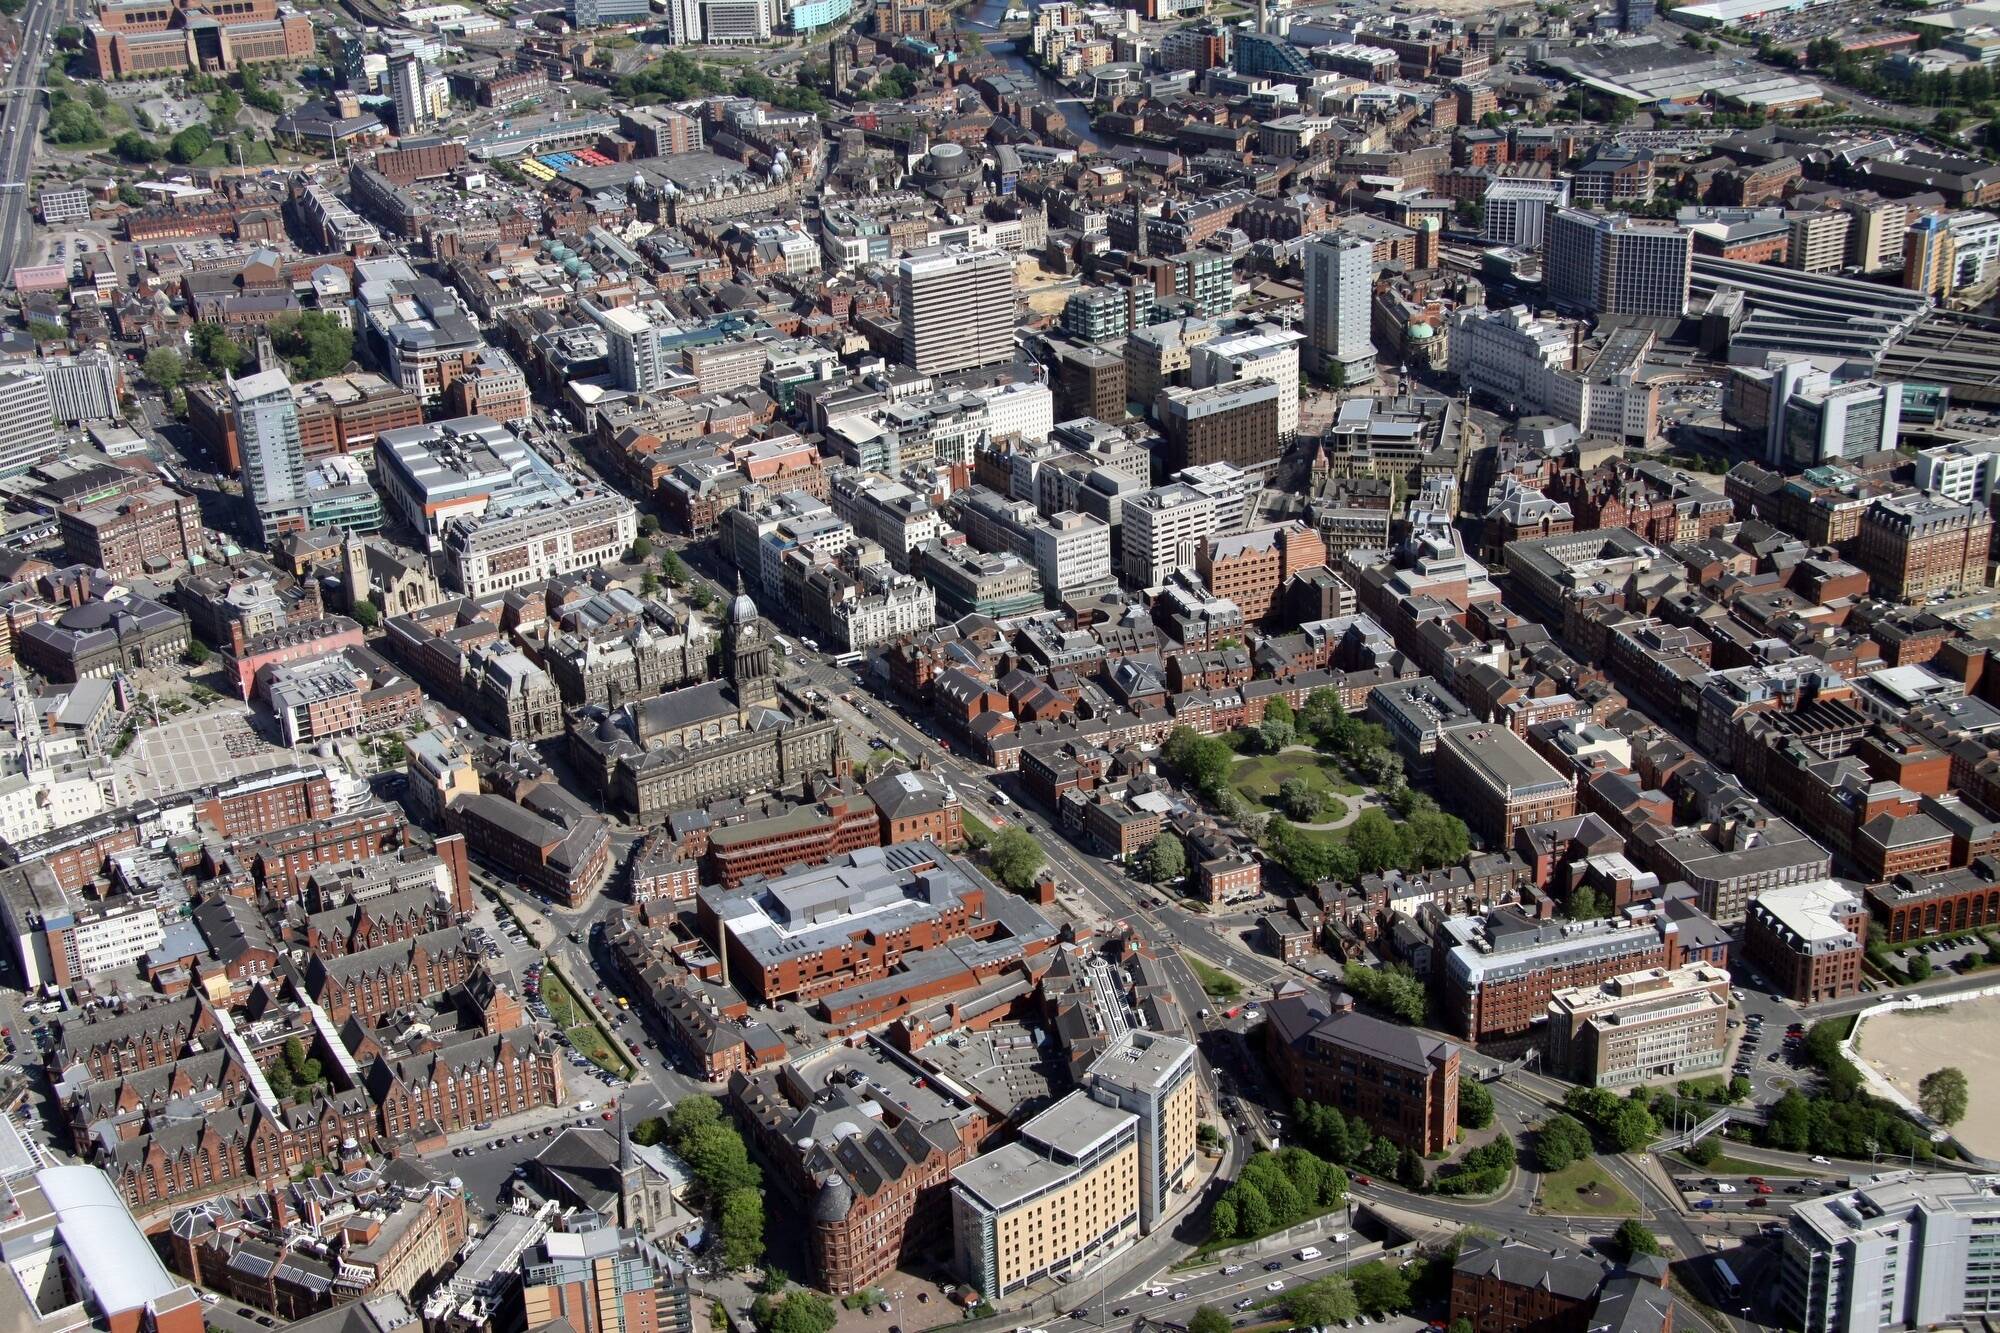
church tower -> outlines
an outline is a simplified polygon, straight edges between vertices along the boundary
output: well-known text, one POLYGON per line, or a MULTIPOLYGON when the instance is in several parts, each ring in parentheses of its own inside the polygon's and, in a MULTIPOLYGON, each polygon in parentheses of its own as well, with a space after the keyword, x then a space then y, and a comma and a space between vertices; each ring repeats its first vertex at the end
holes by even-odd
POLYGON ((739 706, 775 701, 776 681, 773 662, 773 649, 768 632, 754 602, 743 589, 742 577, 739 570, 736 582, 736 592, 730 604, 723 636, 722 653, 724 673, 735 691, 739 706))

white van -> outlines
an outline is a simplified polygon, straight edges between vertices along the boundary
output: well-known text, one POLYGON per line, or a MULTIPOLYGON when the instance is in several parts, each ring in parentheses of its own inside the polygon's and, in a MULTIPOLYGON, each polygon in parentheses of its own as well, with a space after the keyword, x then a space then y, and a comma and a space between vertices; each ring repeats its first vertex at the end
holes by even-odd
POLYGON ((585 1100, 577 1104, 577 1110, 584 1113, 594 1112, 597 1105, 594 1100, 585 1100))
POLYGON ((1297 1252, 1297 1258, 1301 1261, 1309 1261, 1316 1260, 1322 1257, 1322 1252, 1317 1246, 1308 1246, 1297 1252))

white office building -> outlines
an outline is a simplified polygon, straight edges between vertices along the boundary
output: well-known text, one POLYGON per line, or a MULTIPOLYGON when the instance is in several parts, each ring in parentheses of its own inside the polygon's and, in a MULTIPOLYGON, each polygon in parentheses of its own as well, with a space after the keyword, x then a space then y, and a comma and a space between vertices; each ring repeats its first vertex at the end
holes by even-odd
POLYGON ((53 413, 47 381, 39 366, 27 363, 16 363, 0 369, 0 475, 12 475, 55 455, 60 449, 60 442, 51 427, 53 413))
POLYGON ((1570 201, 1570 182, 1566 180, 1544 180, 1500 177, 1489 184, 1485 193, 1482 239, 1489 244, 1530 251, 1539 251, 1544 243, 1547 218, 1552 209, 1567 207, 1570 201))
POLYGON ((1306 336, 1315 366, 1329 374, 1337 373, 1340 382, 1351 387, 1373 380, 1376 373, 1371 328, 1373 266, 1373 246, 1359 236, 1327 231, 1310 239, 1304 247, 1306 336))
POLYGON ((1122 510, 1121 539, 1121 573, 1126 586, 1142 590, 1159 588, 1178 567, 1195 565, 1201 543, 1215 531, 1215 499, 1186 484, 1172 484, 1127 497, 1122 510))
POLYGON ((424 62, 415 56, 408 54, 391 57, 384 77, 393 106, 397 134, 408 135, 423 127, 430 120, 426 94, 427 71, 424 62))
POLYGON ((1289 440, 1297 434, 1299 415, 1299 348, 1305 339, 1298 332, 1267 324, 1250 331, 1197 345, 1190 356, 1190 386, 1200 388, 1235 382, 1264 381, 1279 386, 1278 428, 1281 439, 1289 440))
POLYGON ((479 517, 454 519, 444 533, 436 560, 445 584, 474 597, 542 583, 553 577, 589 570, 621 559, 639 533, 635 508, 620 495, 600 494, 558 498, 551 496, 526 509, 508 511, 490 510, 479 517))
POLYGON ((282 519, 298 513, 305 504, 305 467, 297 408, 290 383, 283 371, 275 369, 233 379, 229 382, 246 494, 258 516, 267 544, 279 534, 282 519))
POLYGON ((986 403, 989 438, 996 439, 1012 435, 1024 443, 1037 444, 1047 440, 1053 428, 1053 395, 1044 383, 1023 381, 997 385, 971 391, 986 403))
POLYGON ((2000 1175, 1886 1173, 1859 1187, 1796 1204, 1782 1242, 1776 1295, 1786 1323, 1807 1333, 1884 1333, 1889 1330, 1976 1326, 2000 1314, 2000 1175))
POLYGON ((1109 526, 1095 516, 1066 510, 1030 525, 1031 550, 1021 553, 1033 561, 1045 591, 1058 598, 1108 590, 1115 585, 1112 567, 1109 526))
POLYGON ((1561 208, 1549 216, 1544 267, 1550 301, 1558 307, 1598 315, 1682 316, 1687 305, 1691 274, 1692 242, 1691 231, 1675 222, 1561 208))
POLYGON ((1961 504, 1976 503, 1984 507, 1989 504, 2000 476, 2000 435, 1980 440, 1952 442, 1921 451, 1916 462, 1915 483, 1922 490, 1934 492, 1961 504))
POLYGON ((42 372, 47 383, 52 413, 55 419, 68 423, 118 420, 123 416, 120 401, 122 383, 118 359, 106 349, 96 348, 72 355, 49 357, 42 362, 42 372))
POLYGON ((1014 355, 1018 305, 1013 259, 1002 251, 954 249, 925 250, 902 260, 898 270, 898 301, 903 328, 903 361, 925 374, 946 374, 1010 360, 1014 355))
POLYGON ((621 389, 636 392, 648 392, 658 389, 670 372, 678 368, 677 362, 663 351, 659 332, 647 314, 630 306, 599 310, 586 306, 605 333, 613 381, 621 389))

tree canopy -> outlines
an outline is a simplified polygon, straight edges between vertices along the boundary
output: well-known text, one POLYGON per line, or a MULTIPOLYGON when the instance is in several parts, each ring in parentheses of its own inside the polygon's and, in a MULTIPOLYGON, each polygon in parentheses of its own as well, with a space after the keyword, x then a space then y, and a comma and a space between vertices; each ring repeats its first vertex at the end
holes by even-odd
POLYGON ((291 319, 275 321, 271 330, 274 346, 287 360, 295 379, 318 379, 337 374, 344 370, 353 358, 354 335, 335 315, 319 310, 311 310, 291 319))
POLYGON ((1926 1115, 1944 1125, 1953 1125, 1963 1119, 1969 1107, 1969 1090, 1966 1075, 1957 1067, 1944 1067, 1925 1076, 1918 1085, 1919 1105, 1926 1115))
POLYGON ((1567 1114, 1557 1114, 1544 1123, 1536 1132, 1534 1145, 1537 1166, 1543 1173, 1554 1173, 1592 1154, 1594 1146, 1590 1132, 1582 1122, 1567 1114))
POLYGON ((1148 880, 1156 884, 1178 881, 1187 871, 1187 859, 1185 847, 1180 838, 1170 831, 1163 831, 1148 844, 1142 854, 1142 870, 1148 880))
POLYGON ((1045 862, 1045 851, 1030 833, 1016 826, 998 832, 988 845, 987 854, 991 865, 1003 884, 1018 892, 1028 888, 1045 862))

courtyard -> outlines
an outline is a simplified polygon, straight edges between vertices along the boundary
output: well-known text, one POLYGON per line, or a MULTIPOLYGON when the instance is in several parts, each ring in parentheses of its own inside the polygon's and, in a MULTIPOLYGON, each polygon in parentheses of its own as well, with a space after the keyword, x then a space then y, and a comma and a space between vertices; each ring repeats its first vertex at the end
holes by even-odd
POLYGON ((1333 837, 1362 813, 1368 790, 1354 782, 1342 760, 1296 745, 1276 754, 1238 756, 1230 772, 1229 786, 1251 803, 1269 811, 1286 814, 1303 832, 1320 837, 1333 837), (1298 819, 1286 810, 1279 793, 1286 783, 1298 780, 1320 801, 1322 808, 1315 820, 1298 819))

